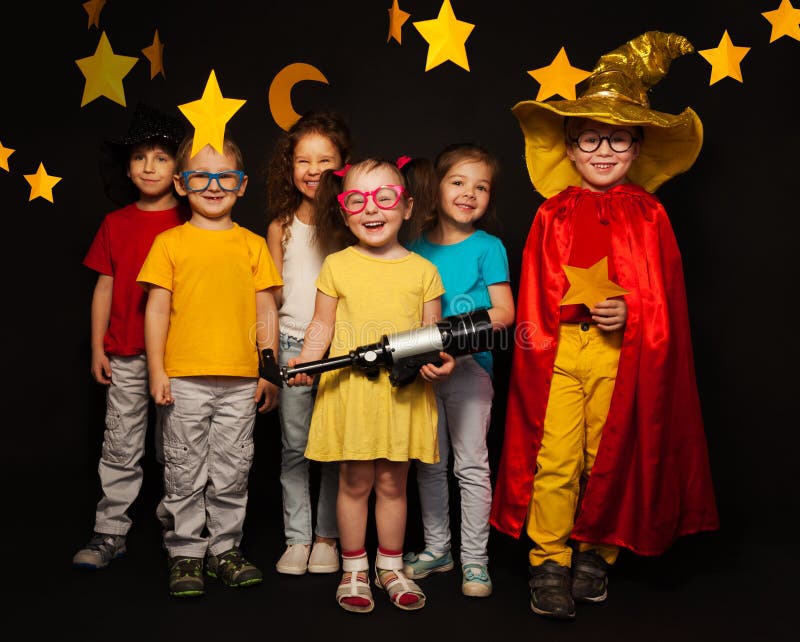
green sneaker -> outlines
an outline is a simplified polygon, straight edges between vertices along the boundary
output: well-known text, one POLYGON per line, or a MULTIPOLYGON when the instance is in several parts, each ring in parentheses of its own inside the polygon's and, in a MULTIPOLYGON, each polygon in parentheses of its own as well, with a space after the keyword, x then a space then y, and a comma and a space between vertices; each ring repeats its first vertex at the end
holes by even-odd
POLYGON ((202 573, 203 567, 203 562, 202 558, 197 558, 181 556, 177 556, 169 559, 169 591, 171 596, 176 597, 192 597, 204 595, 204 581, 202 573))
POLYGON ((432 573, 449 571, 454 568, 454 564, 452 556, 450 552, 437 556, 429 551, 425 550, 419 554, 411 553, 406 554, 403 558, 404 563, 403 570, 405 575, 410 579, 419 579, 424 578, 432 573))
POLYGON ((473 597, 487 597, 491 595, 492 591, 492 583, 488 571, 487 565, 479 563, 469 563, 462 565, 462 591, 463 595, 473 597))
POLYGON ((211 555, 207 556, 206 573, 211 577, 219 579, 226 585, 230 587, 242 587, 258 584, 263 581, 263 574, 259 569, 246 560, 239 549, 235 547, 217 556, 211 555))

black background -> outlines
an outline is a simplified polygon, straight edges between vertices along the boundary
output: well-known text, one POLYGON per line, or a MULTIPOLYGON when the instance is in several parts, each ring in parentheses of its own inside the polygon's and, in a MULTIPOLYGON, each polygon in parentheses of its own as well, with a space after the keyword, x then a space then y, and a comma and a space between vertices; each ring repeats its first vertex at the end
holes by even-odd
MULTIPOLYGON (((410 13, 401 44, 386 41, 390 0, 323 2, 110 2, 101 12, 100 29, 89 27, 80 2, 29 3, 3 19, 6 41, 0 107, 0 143, 16 150, 0 177, 5 223, 5 288, 6 437, 2 455, 7 596, 33 629, 49 623, 86 639, 163 639, 204 635, 276 639, 354 636, 359 639, 412 635, 432 640, 439 631, 465 639, 545 635, 599 639, 779 639, 791 614, 787 597, 796 593, 797 554, 788 522, 797 515, 796 320, 798 214, 796 180, 800 142, 795 95, 800 43, 786 36, 769 44, 771 25, 760 14, 777 8, 778 2, 497 2, 453 0, 457 18, 476 25, 467 42, 470 73, 449 61, 425 73, 427 45, 411 22, 436 18, 441 0, 402 0, 400 7, 410 13), (330 83, 299 82, 291 94, 296 111, 328 107, 346 114, 360 156, 432 155, 451 141, 475 141, 497 153, 503 172, 497 188, 500 224, 492 230, 506 243, 515 293, 521 250, 540 197, 528 182, 521 133, 510 108, 519 100, 535 99, 539 86, 526 72, 549 64, 563 45, 573 66, 590 71, 598 57, 647 30, 680 32, 699 50, 716 48, 726 28, 735 45, 752 47, 742 63, 743 84, 729 77, 709 86, 711 67, 698 53, 678 59, 651 93, 652 107, 672 114, 693 106, 705 125, 705 144, 695 166, 657 191, 670 215, 684 261, 697 373, 722 528, 718 533, 686 537, 662 558, 644 559, 624 554, 615 570, 608 604, 581 610, 575 625, 546 622, 527 610, 526 545, 494 532, 490 544, 495 593, 488 601, 462 598, 456 572, 424 581, 430 604, 419 614, 400 613, 379 594, 373 616, 357 619, 340 612, 333 599, 334 576, 286 578, 273 571, 282 546, 277 415, 259 417, 244 548, 267 575, 263 586, 241 593, 213 585, 204 599, 189 604, 170 599, 154 514, 160 483, 151 448, 145 459, 145 485, 133 512, 129 559, 94 575, 70 571, 68 560, 89 535, 99 491, 96 470, 103 430, 104 390, 89 377, 89 309, 95 275, 80 264, 104 215, 115 207, 105 196, 97 167, 101 140, 124 135, 137 100, 179 116, 177 105, 198 100, 213 68, 224 96, 248 101, 228 123, 227 132, 242 146, 251 183, 233 218, 256 233, 265 233, 265 165, 280 129, 271 118, 266 93, 275 74, 292 61, 319 67, 330 83), (84 79, 74 60, 92 55, 104 30, 116 54, 141 57, 124 80, 127 108, 101 97, 80 108, 84 79), (40 162, 61 181, 53 190, 55 202, 28 200, 30 189, 22 174, 34 174, 40 162), (139 51, 151 44, 156 27, 164 44, 165 77, 150 78, 149 63, 139 51)), ((497 351, 496 399, 489 448, 494 467, 501 447, 510 351, 497 351)), ((412 475, 406 549, 419 549, 421 530, 412 475)), ((457 543, 457 505, 452 526, 457 543)))

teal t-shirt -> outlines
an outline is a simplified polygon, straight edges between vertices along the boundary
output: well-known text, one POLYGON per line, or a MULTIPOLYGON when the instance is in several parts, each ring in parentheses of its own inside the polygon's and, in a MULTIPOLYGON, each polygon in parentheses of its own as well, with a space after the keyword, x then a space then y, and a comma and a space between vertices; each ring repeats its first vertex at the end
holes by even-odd
MULTIPOLYGON (((448 245, 440 245, 432 243, 423 235, 409 243, 408 249, 431 261, 438 269, 446 291, 442 297, 442 316, 446 317, 492 307, 488 289, 489 285, 510 281, 508 261, 505 247, 500 239, 481 230, 477 231, 459 243, 448 245)), ((492 376, 492 354, 488 351, 472 355, 475 360, 492 376)))

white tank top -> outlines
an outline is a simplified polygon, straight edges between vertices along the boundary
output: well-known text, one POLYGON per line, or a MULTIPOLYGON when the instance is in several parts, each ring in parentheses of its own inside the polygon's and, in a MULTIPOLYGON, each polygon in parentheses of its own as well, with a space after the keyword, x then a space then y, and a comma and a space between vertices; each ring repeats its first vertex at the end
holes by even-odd
POLYGON ((279 313, 280 332, 299 339, 303 338, 307 327, 313 316, 317 289, 316 282, 324 258, 320 249, 312 243, 314 226, 303 223, 294 216, 290 228, 290 237, 283 254, 282 280, 283 278, 282 303, 279 313))

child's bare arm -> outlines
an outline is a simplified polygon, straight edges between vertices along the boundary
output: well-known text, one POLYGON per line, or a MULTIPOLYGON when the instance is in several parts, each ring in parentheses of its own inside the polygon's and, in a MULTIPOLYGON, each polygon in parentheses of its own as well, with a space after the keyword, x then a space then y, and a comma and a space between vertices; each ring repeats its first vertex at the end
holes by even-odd
MULTIPOLYGON (((439 355, 443 362, 441 366, 436 366, 431 363, 421 366, 419 373, 425 381, 432 383, 443 380, 449 376, 455 368, 455 358, 444 352, 440 352, 439 355)), ((424 303, 423 308, 423 325, 428 325, 437 322, 441 317, 441 299, 438 298, 424 303)))
MULTIPOLYGON (((283 254, 282 239, 283 231, 278 220, 274 220, 269 224, 266 239, 268 249, 279 274, 283 275, 283 254)), ((277 308, 282 305, 282 286, 269 289, 273 294, 277 308)))
MULTIPOLYGON (((303 348, 297 359, 289 360, 288 366, 292 367, 298 363, 304 363, 318 360, 323 358, 332 340, 335 326, 338 298, 327 295, 318 290, 316 298, 314 315, 305 332, 303 348)), ((299 374, 288 381, 288 385, 311 385, 313 378, 305 374, 299 374)))
MULTIPOLYGON (((257 347, 259 351, 268 348, 272 349, 273 353, 277 355, 279 330, 278 323, 278 315, 274 293, 277 288, 256 292, 256 315, 257 319, 256 336, 257 347)), ((263 403, 258 406, 258 412, 265 413, 275 408, 278 402, 278 387, 262 378, 259 378, 254 400, 257 404, 263 399, 263 403)))
POLYGON ((169 379, 164 368, 164 354, 169 324, 171 301, 171 291, 154 285, 149 285, 147 304, 145 314, 145 342, 151 393, 157 405, 168 405, 173 403, 169 379))
POLYGON ((493 284, 488 286, 488 290, 491 302, 491 307, 488 312, 494 329, 497 330, 503 329, 513 324, 515 316, 515 306, 512 291, 508 282, 502 282, 493 284))
POLYGON ((91 372, 95 380, 99 383, 106 385, 110 384, 112 374, 109 360, 104 350, 103 340, 109 325, 114 277, 109 275, 99 274, 93 294, 91 306, 91 372))

